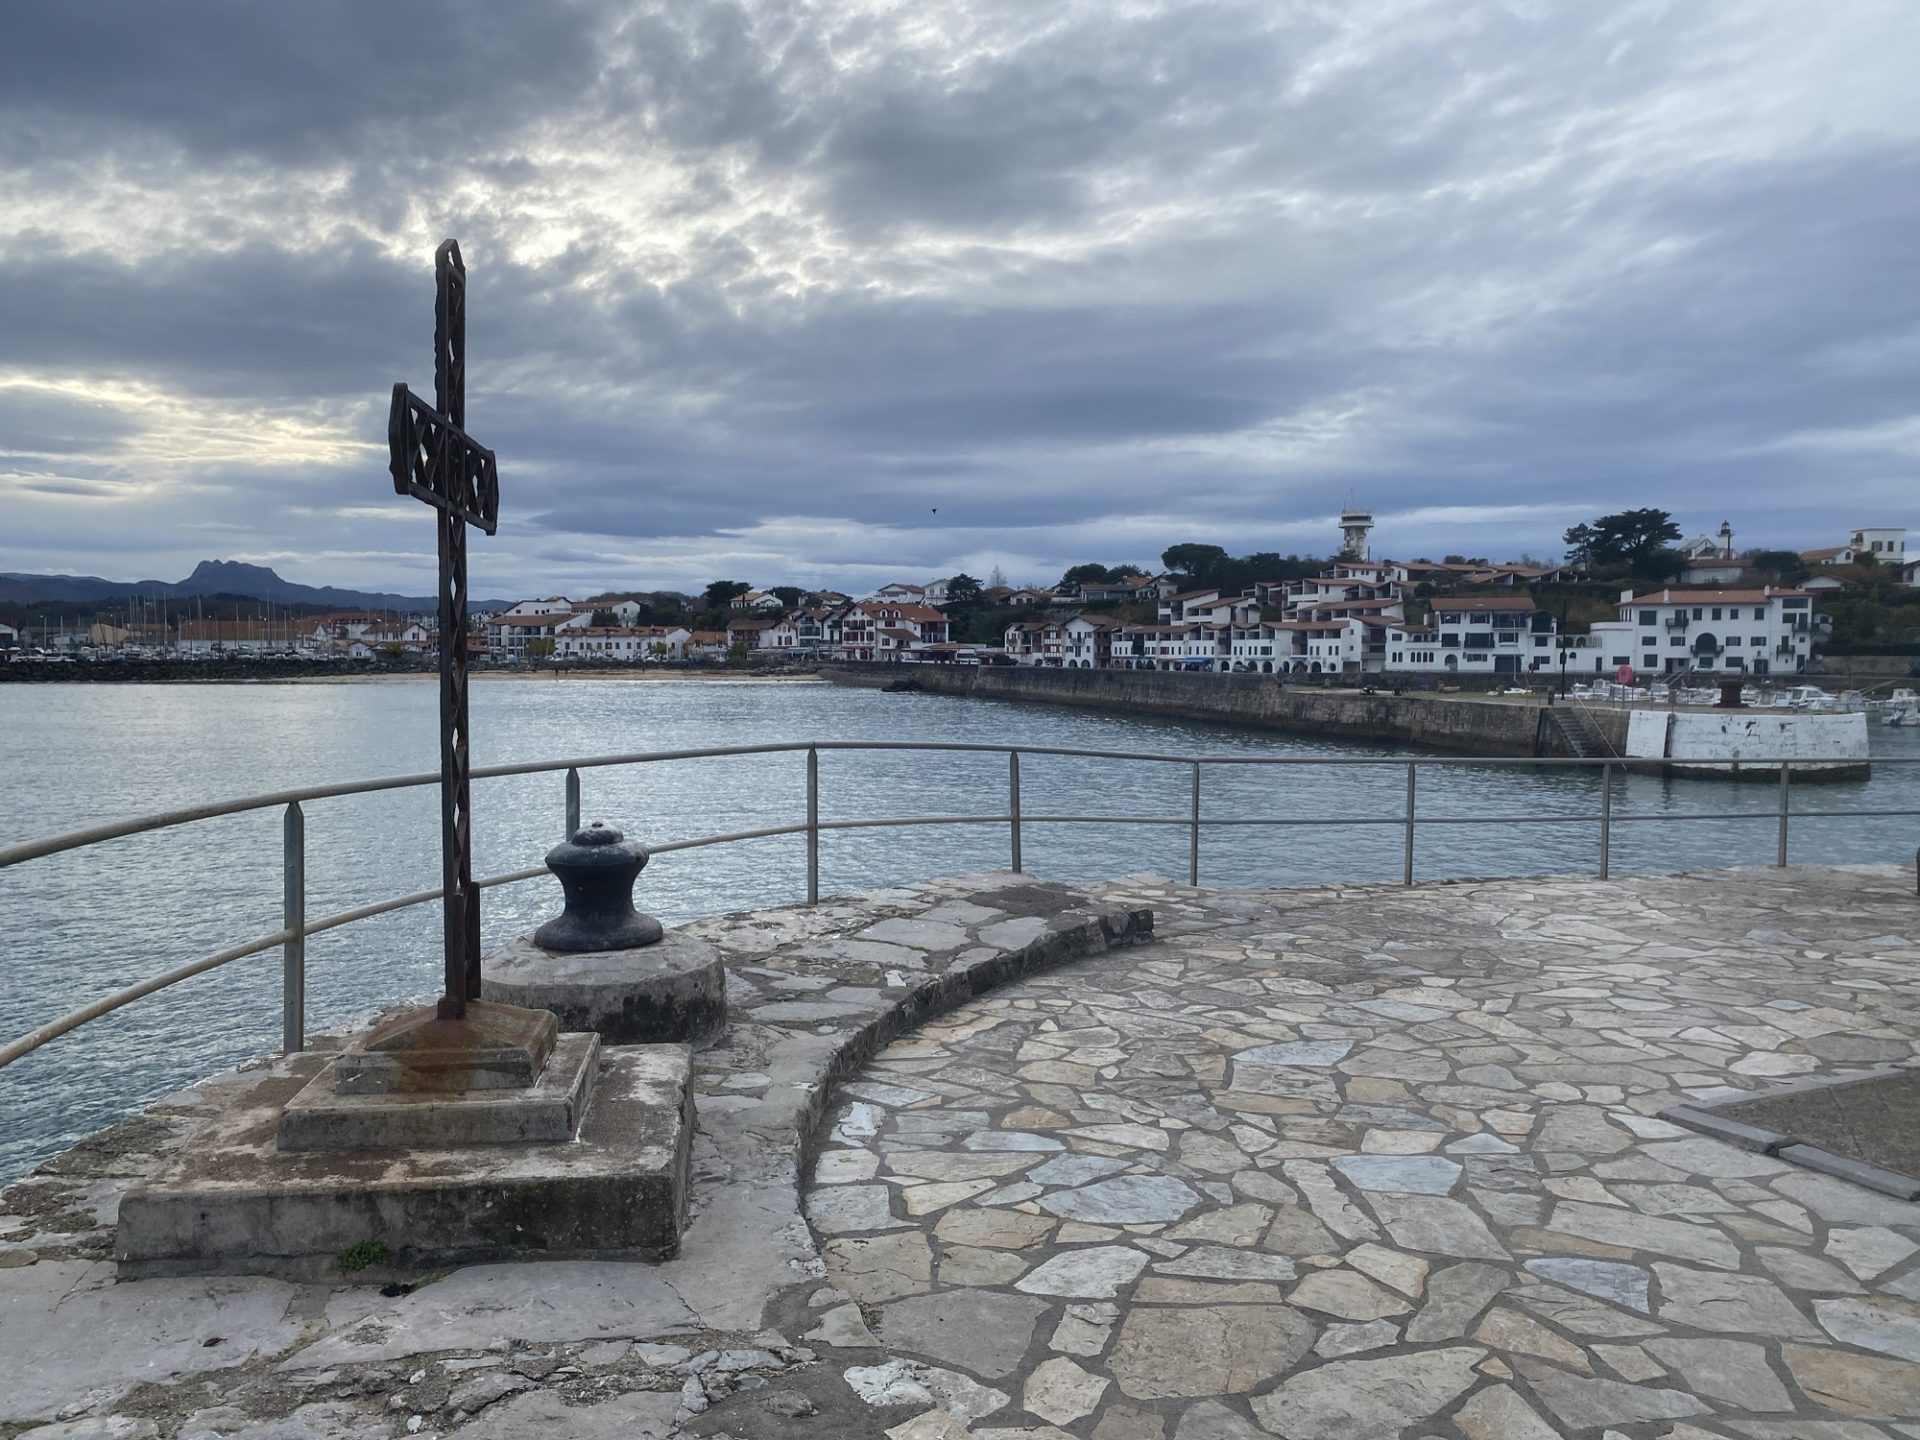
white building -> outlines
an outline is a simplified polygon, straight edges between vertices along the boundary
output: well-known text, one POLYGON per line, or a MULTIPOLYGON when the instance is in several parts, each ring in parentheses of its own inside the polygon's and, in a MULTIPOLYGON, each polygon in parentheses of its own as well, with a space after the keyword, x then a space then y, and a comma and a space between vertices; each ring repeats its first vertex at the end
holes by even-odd
POLYGON ((1686 542, 1679 549, 1685 563, 1681 575, 1683 583, 1690 586, 1718 586, 1738 583, 1745 569, 1735 556, 1733 532, 1730 522, 1723 522, 1715 536, 1700 535, 1686 542))
POLYGON ((1869 555, 1882 564, 1904 566, 1906 559, 1906 531, 1904 527, 1867 527, 1854 530, 1850 538, 1850 546, 1856 555, 1869 555))
POLYGON ((1110 616, 1076 614, 1057 624, 1062 637, 1062 663, 1069 668, 1106 668, 1111 664, 1114 639, 1122 629, 1122 622, 1110 616))
POLYGON ((1667 674, 1690 668, 1700 672, 1736 672, 1761 675, 1799 672, 1810 658, 1814 624, 1811 595, 1807 591, 1769 587, 1741 590, 1691 590, 1671 588, 1640 595, 1623 590, 1618 607, 1618 621, 1606 631, 1611 638, 1631 635, 1630 663, 1643 675, 1667 674))
POLYGON ((494 660, 517 661, 526 658, 529 642, 552 642, 559 628, 573 623, 577 617, 576 605, 564 597, 556 596, 542 599, 522 601, 490 618, 487 623, 488 656, 494 660))
POLYGON ((1904 527, 1861 527, 1852 531, 1847 545, 1800 551, 1801 560, 1811 566, 1844 566, 1869 558, 1882 564, 1903 568, 1906 563, 1906 531, 1904 527))
POLYGON ((685 628, 657 626, 639 627, 626 626, 604 627, 566 627, 556 634, 555 656, 562 659, 619 661, 625 663, 684 659, 691 632, 685 628))
POLYGON ((838 648, 840 658, 854 660, 901 661, 928 646, 948 644, 950 624, 940 611, 919 601, 875 600, 854 604, 841 620, 841 639, 838 648))
POLYGON ((1518 675, 1551 668, 1557 659, 1556 616, 1540 610, 1528 595, 1438 596, 1432 600, 1429 623, 1440 658, 1437 669, 1465 674, 1518 675))

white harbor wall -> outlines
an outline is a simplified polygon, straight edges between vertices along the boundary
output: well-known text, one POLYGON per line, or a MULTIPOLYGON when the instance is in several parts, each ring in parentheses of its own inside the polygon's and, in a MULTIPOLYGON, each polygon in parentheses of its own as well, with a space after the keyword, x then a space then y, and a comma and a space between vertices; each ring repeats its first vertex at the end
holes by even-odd
POLYGON ((1725 762, 1708 767, 1685 767, 1692 770, 1767 767, 1781 760, 1841 760, 1840 766, 1794 765, 1794 774, 1834 769, 1865 771, 1868 761, 1868 717, 1863 713, 1838 714, 1782 713, 1750 710, 1686 711, 1639 708, 1629 712, 1626 756, 1636 758, 1725 762))

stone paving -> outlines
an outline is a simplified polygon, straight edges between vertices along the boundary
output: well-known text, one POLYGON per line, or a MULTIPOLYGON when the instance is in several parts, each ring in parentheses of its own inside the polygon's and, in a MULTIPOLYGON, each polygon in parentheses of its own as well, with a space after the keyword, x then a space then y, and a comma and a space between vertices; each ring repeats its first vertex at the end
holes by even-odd
POLYGON ((1666 1124, 1654 1112, 1794 1077, 1915 1063, 1920 1044, 1920 910, 1909 873, 1894 870, 1726 872, 1616 884, 1568 880, 1219 896, 1159 884, 1117 888, 1116 897, 1154 907, 1159 942, 997 990, 887 1049, 848 1085, 826 1123, 807 1206, 833 1284, 860 1305, 892 1360, 846 1374, 875 1403, 918 1399, 926 1414, 888 1405, 892 1439, 1299 1440, 1442 1435, 1497 1440, 1554 1436, 1858 1440, 1920 1433, 1920 1208, 1666 1124))
POLYGON ((1655 1111, 1792 1079, 1914 1063, 1920 1054, 1920 907, 1904 869, 1717 872, 1674 878, 1222 894, 1138 879, 1080 894, 1000 874, 702 923, 727 956, 735 1020, 697 1059, 696 1214, 680 1256, 665 1265, 518 1262, 423 1276, 115 1281, 105 1256, 119 1196, 244 1075, 197 1087, 75 1149, 0 1196, 0 1434, 69 1440, 387 1440, 411 1434, 683 1437, 1074 1440, 1505 1440, 1557 1435, 1645 1440, 1920 1440, 1920 1209, 1660 1122, 1655 1111), (817 1152, 801 1206, 802 1130, 818 1119, 817 1152), (1094 954, 1137 937, 1152 910, 1156 942, 1094 954))

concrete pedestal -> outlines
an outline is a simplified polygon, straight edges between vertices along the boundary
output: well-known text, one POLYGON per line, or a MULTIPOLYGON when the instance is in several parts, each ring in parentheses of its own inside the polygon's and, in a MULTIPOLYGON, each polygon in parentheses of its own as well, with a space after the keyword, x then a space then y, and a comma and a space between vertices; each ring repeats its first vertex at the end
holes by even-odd
POLYGON ((278 1129, 278 1144, 282 1151, 403 1147, 422 1150, 452 1146, 509 1143, 563 1143, 573 1138, 590 1103, 597 1069, 599 1037, 589 1033, 562 1035, 535 1081, 523 1088, 488 1088, 457 1092, 427 1090, 369 1094, 340 1093, 339 1069, 355 1056, 353 1051, 328 1064, 284 1109, 278 1129))
POLYGON ((485 1001, 554 1012, 563 1031, 593 1031, 610 1045, 698 1040, 717 1031, 726 1019, 725 976, 718 952, 709 944, 672 931, 659 943, 638 948, 576 952, 548 952, 525 936, 486 956, 482 966, 482 994, 485 1001))
POLYGON ((284 1149, 275 1141, 282 1114, 334 1061, 325 1053, 299 1057, 288 1070, 268 1075, 120 1202, 115 1252, 123 1277, 165 1274, 284 1274, 338 1277, 342 1251, 379 1254, 386 1269, 409 1270, 511 1259, 556 1258, 665 1259, 677 1249, 688 1198, 692 1116, 690 1051, 674 1044, 604 1051, 591 1036, 562 1036, 560 1050, 595 1052, 592 1100, 573 1139, 554 1143, 435 1144, 432 1148, 284 1149))

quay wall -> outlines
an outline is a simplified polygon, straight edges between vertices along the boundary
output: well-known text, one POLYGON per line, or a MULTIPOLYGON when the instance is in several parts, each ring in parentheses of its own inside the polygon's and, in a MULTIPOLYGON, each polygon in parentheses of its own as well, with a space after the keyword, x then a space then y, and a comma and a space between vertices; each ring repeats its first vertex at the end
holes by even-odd
POLYGON ((1777 713, 1753 710, 1705 711, 1670 711, 1638 709, 1630 711, 1626 754, 1631 757, 1715 762, 1672 767, 1675 774, 1732 776, 1736 773, 1778 775, 1777 760, 1846 757, 1851 763, 1794 765, 1792 778, 1821 779, 1865 777, 1869 764, 1868 716, 1864 714, 1777 713))
MULTIPOLYGON (((1461 753, 1508 757, 1564 754, 1556 731, 1541 729, 1541 704, 1521 699, 1482 699, 1464 695, 1390 694, 1282 686, 1274 676, 1031 667, 845 664, 822 667, 821 674, 836 683, 876 687, 909 680, 925 692, 962 697, 1066 705, 1243 725, 1296 733, 1428 747, 1461 753)), ((1626 739, 1625 712, 1594 711, 1593 716, 1619 751, 1626 739)))

